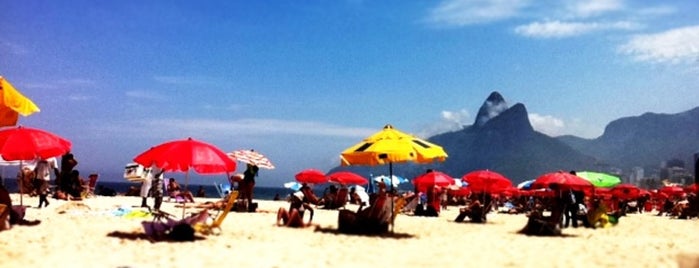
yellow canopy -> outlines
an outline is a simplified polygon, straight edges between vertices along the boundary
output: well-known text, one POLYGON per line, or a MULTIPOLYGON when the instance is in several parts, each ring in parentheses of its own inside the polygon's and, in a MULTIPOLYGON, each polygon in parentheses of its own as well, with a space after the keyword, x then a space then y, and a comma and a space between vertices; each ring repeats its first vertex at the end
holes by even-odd
POLYGON ((12 126, 16 124, 18 119, 18 114, 25 116, 27 116, 35 112, 40 111, 38 107, 29 99, 24 96, 18 91, 6 80, 1 75, 0 77, 0 126, 12 126))
POLYGON ((429 163, 435 161, 444 161, 447 155, 442 147, 405 133, 395 129, 390 125, 386 125, 382 130, 365 139, 361 142, 347 149, 341 153, 341 166, 358 165, 380 165, 390 163, 412 162, 421 163, 429 163))

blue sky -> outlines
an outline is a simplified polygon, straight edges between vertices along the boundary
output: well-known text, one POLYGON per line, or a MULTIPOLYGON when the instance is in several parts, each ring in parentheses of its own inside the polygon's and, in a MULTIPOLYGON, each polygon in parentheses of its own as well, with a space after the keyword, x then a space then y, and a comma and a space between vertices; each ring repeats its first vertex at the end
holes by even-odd
POLYGON ((552 136, 571 134, 592 139, 600 135, 610 120, 649 112, 676 113, 699 106, 699 22, 697 1, 626 1, 620 0, 568 1, 500 0, 388 1, 16 1, 0 0, 3 12, 0 33, 0 73, 40 107, 42 112, 20 119, 21 125, 45 129, 70 139, 82 173, 95 172, 110 174, 106 179, 119 180, 125 163, 151 146, 174 139, 193 138, 209 142, 226 151, 251 147, 269 156, 278 169, 262 171, 258 184, 277 187, 304 168, 327 170, 339 164, 339 153, 389 123, 404 131, 424 137, 472 124, 479 107, 492 91, 499 91, 510 105, 520 102, 526 105, 535 129, 552 136))

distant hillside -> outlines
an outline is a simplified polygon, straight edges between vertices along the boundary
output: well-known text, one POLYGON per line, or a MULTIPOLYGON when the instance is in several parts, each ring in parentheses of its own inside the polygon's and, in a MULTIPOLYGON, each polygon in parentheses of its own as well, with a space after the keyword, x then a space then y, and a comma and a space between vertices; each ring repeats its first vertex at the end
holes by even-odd
MULTIPOLYGON (((492 92, 480 108, 474 124, 457 131, 439 134, 427 139, 443 147, 449 156, 445 162, 427 165, 401 164, 394 165, 394 173, 410 178, 417 176, 428 168, 439 170, 456 177, 460 177, 473 170, 488 169, 501 173, 516 182, 533 179, 544 173, 560 170, 585 170, 608 171, 608 167, 617 167, 627 171, 636 166, 657 168, 661 162, 674 158, 685 160, 691 170, 693 153, 699 152, 699 108, 673 115, 647 113, 641 116, 618 119, 608 125, 603 135, 595 139, 585 139, 573 136, 551 137, 534 130, 529 121, 525 104, 518 103, 510 108, 498 92, 492 92)), ((376 175, 388 173, 388 167, 338 167, 333 170, 350 170, 368 176, 370 172, 376 175)))
POLYGON ((636 166, 658 168, 661 162, 675 158, 684 160, 690 169, 693 159, 693 154, 699 151, 699 107, 677 114, 666 114, 646 113, 640 116, 622 118, 611 122, 605 129, 603 135, 595 139, 588 140, 570 136, 558 138, 563 142, 583 153, 593 155, 602 161, 626 170, 636 166))
MULTIPOLYGON (((459 131, 432 136, 429 140, 444 147, 449 154, 449 159, 442 165, 445 171, 456 176, 461 176, 471 171, 481 169, 490 169, 501 173, 517 182, 533 179, 544 173, 559 170, 579 170, 592 168, 595 163, 594 158, 582 154, 556 139, 535 131, 530 124, 525 106, 519 103, 495 115, 479 126, 475 124, 459 131)), ((498 92, 493 92, 483 106, 503 107, 503 104, 497 105, 491 105, 493 99, 502 99, 498 92)), ((491 113, 481 108, 480 113, 491 113)))

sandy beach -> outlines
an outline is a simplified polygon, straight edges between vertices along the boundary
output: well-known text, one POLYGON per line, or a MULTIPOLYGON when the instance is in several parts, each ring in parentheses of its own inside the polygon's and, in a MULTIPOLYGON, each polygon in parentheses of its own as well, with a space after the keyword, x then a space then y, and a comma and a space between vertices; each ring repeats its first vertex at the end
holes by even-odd
MULTIPOLYGON (((52 199, 50 206, 42 209, 28 208, 26 220, 42 220, 38 226, 14 226, 11 230, 0 232, 0 267, 53 267, 67 265, 74 267, 221 267, 225 266, 254 267, 364 267, 372 266, 393 267, 455 267, 459 266, 494 267, 699 267, 699 220, 677 220, 645 214, 633 214, 623 218, 616 227, 604 229, 569 228, 564 230, 565 237, 531 237, 516 233, 525 225, 527 218, 523 215, 489 214, 488 224, 457 223, 453 221, 457 213, 457 207, 451 207, 438 217, 420 217, 401 215, 397 217, 393 236, 387 237, 355 236, 336 233, 337 211, 316 209, 313 227, 298 229, 275 226, 276 209, 289 206, 285 201, 259 201, 258 213, 230 213, 222 225, 222 235, 207 236, 193 242, 152 242, 133 234, 142 233, 141 222, 153 217, 136 213, 121 215, 139 209, 131 206, 141 204, 138 197, 100 197, 78 201, 64 201, 52 199)), ((172 203, 165 202, 162 209, 178 216, 183 212, 172 203)), ((24 196, 24 205, 37 206, 38 198, 24 196)), ((12 194, 14 204, 19 204, 19 195, 12 194)), ((208 201, 199 197, 196 202, 208 201)), ((188 208, 188 213, 198 209, 188 208)))

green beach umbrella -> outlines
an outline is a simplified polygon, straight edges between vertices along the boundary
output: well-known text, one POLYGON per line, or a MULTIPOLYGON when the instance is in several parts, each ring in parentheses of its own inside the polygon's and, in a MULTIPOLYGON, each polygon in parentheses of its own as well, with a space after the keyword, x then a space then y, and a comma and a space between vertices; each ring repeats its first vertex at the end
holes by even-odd
POLYGON ((621 179, 619 177, 605 173, 588 171, 583 171, 581 172, 576 172, 576 175, 584 179, 589 181, 596 187, 608 188, 613 187, 621 183, 621 179))

